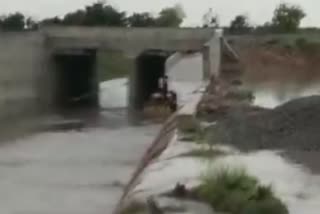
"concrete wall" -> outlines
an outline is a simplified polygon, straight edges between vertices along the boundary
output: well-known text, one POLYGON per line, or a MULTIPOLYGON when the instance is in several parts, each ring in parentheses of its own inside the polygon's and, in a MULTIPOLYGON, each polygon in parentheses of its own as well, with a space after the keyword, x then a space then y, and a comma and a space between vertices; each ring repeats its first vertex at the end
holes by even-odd
MULTIPOLYGON (((0 123, 2 127, 0 134, 8 132, 7 127, 11 131, 22 131, 18 126, 22 124, 21 121, 32 120, 43 110, 41 102, 41 85, 39 80, 41 77, 41 73, 44 68, 44 54, 43 37, 37 33, 0 33, 0 45, 1 49, 0 56, 0 89, 1 93, 0 102, 0 123)), ((26 130, 29 127, 25 127, 26 130)))
POLYGON ((129 51, 133 50, 138 53, 148 49, 171 50, 176 51, 197 50, 201 50, 203 44, 209 40, 214 34, 214 30, 209 28, 206 29, 184 28, 110 28, 94 27, 90 28, 82 27, 51 27, 43 29, 43 33, 49 37, 53 45, 53 48, 59 49, 60 48, 76 47, 81 48, 101 48, 109 50, 116 50, 129 51))
MULTIPOLYGON (((100 50, 111 51, 115 50, 120 51, 127 55, 132 65, 130 84, 129 103, 133 103, 134 98, 138 95, 134 89, 137 82, 135 59, 142 51, 151 49, 173 51, 203 51, 205 42, 210 41, 207 46, 208 53, 209 65, 207 70, 211 73, 217 74, 220 58, 220 43, 218 37, 214 37, 215 33, 214 29, 170 28, 95 28, 73 27, 52 27, 43 29, 39 32, 9 33, 0 33, 0 45, 1 49, 0 56, 0 90, 3 94, 0 98, 0 122, 3 127, 14 127, 14 130, 19 130, 17 126, 23 124, 21 121, 28 121, 36 119, 45 112, 49 112, 54 104, 54 90, 56 86, 56 82, 54 74, 55 69, 55 64, 52 59, 52 54, 58 51, 69 49, 95 48, 99 53, 100 50)), ((26 123, 31 127, 35 123, 26 123)))

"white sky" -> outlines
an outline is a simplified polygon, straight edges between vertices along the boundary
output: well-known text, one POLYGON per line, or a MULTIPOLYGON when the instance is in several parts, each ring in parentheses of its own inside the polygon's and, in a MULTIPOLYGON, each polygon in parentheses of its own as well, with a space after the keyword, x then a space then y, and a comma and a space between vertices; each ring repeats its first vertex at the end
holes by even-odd
MULTIPOLYGON (((242 14, 248 14, 252 24, 260 24, 270 20, 272 16, 273 11, 277 4, 285 1, 281 0, 109 0, 113 5, 123 10, 130 12, 137 11, 137 12, 150 11, 155 13, 167 6, 172 6, 178 3, 182 4, 187 14, 185 25, 200 25, 204 13, 211 7, 219 16, 220 23, 224 25, 228 24, 235 15, 242 14)), ((0 0, 0 14, 6 14, 12 12, 20 11, 37 19, 59 15, 59 16, 76 9, 82 8, 86 5, 97 1, 95 0, 0 0)), ((303 21, 303 26, 320 26, 320 0, 286 0, 285 2, 300 4, 306 12, 307 16, 303 21)))

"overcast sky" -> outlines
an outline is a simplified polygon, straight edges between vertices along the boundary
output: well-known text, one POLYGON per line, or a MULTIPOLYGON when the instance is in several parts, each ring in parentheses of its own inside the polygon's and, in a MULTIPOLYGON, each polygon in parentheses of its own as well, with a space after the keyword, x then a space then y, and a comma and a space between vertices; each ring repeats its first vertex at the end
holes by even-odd
MULTIPOLYGON (((109 0, 112 4, 122 10, 128 11, 129 13, 135 11, 139 12, 144 11, 159 12, 160 9, 167 6, 172 6, 178 3, 182 4, 187 14, 187 17, 184 25, 199 25, 201 22, 203 14, 211 7, 219 16, 220 21, 223 25, 228 24, 233 17, 238 14, 248 14, 252 24, 261 24, 271 19, 273 11, 277 4, 285 1, 281 0, 109 0)), ((95 0, 0 0, 0 14, 6 14, 11 12, 20 11, 37 19, 59 15, 60 16, 66 13, 85 6, 86 5, 97 1, 95 0)), ((303 26, 320 26, 320 0, 288 0, 284 2, 295 3, 301 5, 308 15, 303 22, 303 26)))

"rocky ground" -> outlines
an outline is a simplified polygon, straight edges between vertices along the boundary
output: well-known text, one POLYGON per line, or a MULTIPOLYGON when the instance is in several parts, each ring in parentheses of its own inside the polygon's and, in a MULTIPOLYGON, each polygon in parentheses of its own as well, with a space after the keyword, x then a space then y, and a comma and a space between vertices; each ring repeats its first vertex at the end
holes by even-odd
POLYGON ((320 133, 318 131, 318 125, 320 122, 320 96, 312 96, 291 101, 283 105, 271 110, 265 110, 253 115, 244 112, 244 110, 235 108, 228 112, 227 117, 219 122, 219 123, 210 130, 211 134, 224 143, 233 145, 245 149, 288 149, 311 150, 317 150, 319 146, 320 133))
POLYGON ((316 171, 320 171, 320 167, 316 165, 320 144, 320 134, 319 130, 320 116, 320 96, 311 96, 293 100, 286 103, 273 109, 265 109, 251 105, 250 100, 255 98, 250 97, 250 92, 238 90, 233 90, 237 87, 214 86, 220 90, 208 90, 199 106, 198 114, 201 119, 209 122, 216 121, 218 122, 205 130, 205 139, 211 143, 220 143, 233 146, 243 151, 264 150, 278 150, 283 151, 286 156, 306 165, 310 168, 316 171))

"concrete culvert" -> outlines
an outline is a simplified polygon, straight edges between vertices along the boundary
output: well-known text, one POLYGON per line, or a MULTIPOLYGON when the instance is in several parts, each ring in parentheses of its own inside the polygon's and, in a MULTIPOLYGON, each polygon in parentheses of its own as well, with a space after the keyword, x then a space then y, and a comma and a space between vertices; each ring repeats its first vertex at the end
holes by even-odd
POLYGON ((165 75, 165 63, 167 59, 171 54, 166 52, 160 51, 149 50, 151 51, 146 51, 140 55, 137 59, 136 64, 137 67, 136 72, 136 81, 135 90, 137 91, 137 95, 135 99, 135 109, 143 109, 145 103, 150 99, 152 94, 159 91, 159 79, 165 75))
POLYGON ((64 110, 73 110, 81 108, 90 108, 98 106, 98 87, 96 79, 96 52, 93 50, 80 50, 82 51, 63 52, 55 54, 54 56, 56 83, 55 100, 55 104, 59 109, 64 110))

